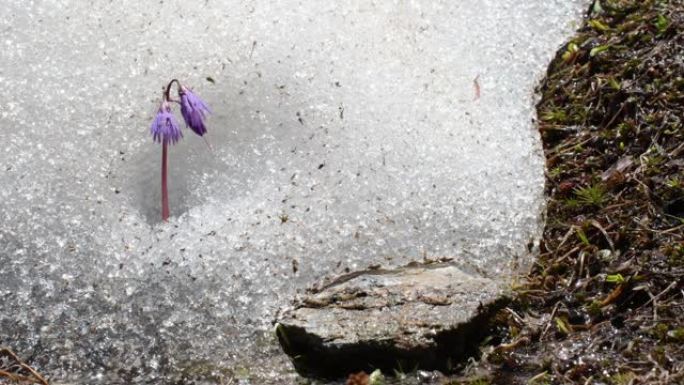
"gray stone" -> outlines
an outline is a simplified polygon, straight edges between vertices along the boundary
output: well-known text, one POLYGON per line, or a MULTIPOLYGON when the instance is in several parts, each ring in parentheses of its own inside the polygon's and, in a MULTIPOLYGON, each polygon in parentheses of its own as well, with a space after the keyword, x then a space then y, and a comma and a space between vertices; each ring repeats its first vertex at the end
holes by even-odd
POLYGON ((465 272, 451 263, 415 264, 392 270, 374 269, 355 272, 339 277, 312 289, 306 294, 297 299, 293 307, 283 311, 278 321, 277 333, 283 350, 293 358, 294 365, 300 373, 322 376, 333 376, 359 370, 400 368, 446 369, 454 362, 474 352, 485 328, 481 327, 488 317, 506 302, 505 290, 493 280, 465 272))

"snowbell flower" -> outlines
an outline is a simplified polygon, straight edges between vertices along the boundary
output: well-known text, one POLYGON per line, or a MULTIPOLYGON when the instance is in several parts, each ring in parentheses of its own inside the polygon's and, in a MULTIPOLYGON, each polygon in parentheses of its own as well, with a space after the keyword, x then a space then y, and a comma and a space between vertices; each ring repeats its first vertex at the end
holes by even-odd
POLYGON ((182 133, 178 124, 174 116, 171 111, 171 108, 168 101, 163 100, 152 124, 150 130, 155 142, 167 144, 176 144, 182 137, 182 133))
POLYGON ((178 123, 171 110, 171 102, 179 103, 181 107, 181 113, 187 126, 200 136, 207 140, 203 136, 207 131, 204 121, 206 118, 206 114, 211 112, 207 106, 200 98, 187 88, 181 85, 177 79, 173 79, 168 84, 163 94, 162 102, 150 128, 151 133, 154 141, 162 144, 161 179, 161 216, 163 221, 167 221, 170 215, 170 210, 168 190, 168 146, 177 143, 183 136, 178 123), (170 89, 175 82, 177 84, 180 101, 170 99, 170 89))
POLYGON ((189 89, 181 85, 179 88, 179 93, 181 109, 181 113, 186 124, 190 128, 199 136, 203 136, 207 131, 204 121, 206 118, 206 114, 211 112, 207 105, 195 94, 189 89))

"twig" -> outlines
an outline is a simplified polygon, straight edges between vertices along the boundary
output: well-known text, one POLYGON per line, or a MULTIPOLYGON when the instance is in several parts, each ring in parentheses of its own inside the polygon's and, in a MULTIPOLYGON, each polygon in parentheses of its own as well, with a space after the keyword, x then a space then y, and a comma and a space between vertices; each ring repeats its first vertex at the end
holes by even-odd
POLYGON ((602 130, 604 130, 611 126, 616 120, 618 117, 623 111, 625 107, 626 103, 623 102, 621 105, 620 109, 617 112, 607 124, 603 126, 602 130))
POLYGON ((36 371, 28 365, 23 362, 16 354, 7 348, 0 348, 0 354, 8 356, 11 360, 15 361, 16 365, 25 370, 35 377, 35 379, 17 374, 13 374, 3 370, 0 370, 0 376, 4 376, 11 379, 15 381, 21 380, 22 381, 29 381, 33 383, 37 383, 43 385, 49 385, 47 381, 36 371))
POLYGON ((600 304, 601 307, 604 307, 612 303, 619 298, 622 293, 624 292, 625 286, 624 284, 620 284, 620 285, 616 287, 613 291, 611 291, 608 295, 600 304))
POLYGON ((612 240, 609 236, 607 232, 600 224, 597 220, 593 219, 590 222, 592 226, 596 228, 603 234, 607 241, 611 250, 611 251, 615 252, 615 249, 614 244, 612 240))
POLYGON ((524 325, 525 323, 524 319, 513 310, 511 308, 507 307, 505 309, 508 313, 512 314, 511 315, 518 325, 524 325))
POLYGON ((527 383, 530 384, 532 384, 537 383, 535 382, 544 378, 548 375, 548 374, 547 370, 536 375, 529 379, 527 383))
POLYGON ((640 309, 644 307, 647 306, 653 302, 657 301, 659 298, 678 284, 678 281, 672 281, 665 289, 655 296, 653 296, 646 302, 637 309, 640 309))
POLYGON ((542 332, 539 338, 539 341, 543 341, 543 339, 546 334, 554 321, 555 316, 557 312, 559 304, 559 302, 557 302, 554 307, 546 326, 542 332))
POLYGON ((509 351, 514 349, 521 345, 529 344, 530 340, 528 336, 523 336, 518 338, 510 343, 506 344, 501 344, 497 346, 496 346, 495 350, 498 351, 509 351))

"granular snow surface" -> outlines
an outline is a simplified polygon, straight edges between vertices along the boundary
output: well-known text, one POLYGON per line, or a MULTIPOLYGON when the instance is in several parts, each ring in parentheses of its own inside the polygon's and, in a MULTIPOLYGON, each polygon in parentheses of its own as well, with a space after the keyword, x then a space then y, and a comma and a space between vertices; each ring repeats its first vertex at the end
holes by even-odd
POLYGON ((543 208, 543 158, 533 122, 534 87, 556 48, 570 34, 586 2, 578 0, 503 0, 271 1, 5 0, 0 8, 0 206, 0 345, 9 346, 57 384, 250 383, 294 383, 297 377, 273 336, 272 323, 278 309, 321 276, 377 265, 394 266, 425 258, 452 257, 469 271, 497 278, 529 264, 528 245, 538 239, 543 208), (187 128, 182 141, 170 149, 171 218, 168 223, 160 223, 160 146, 152 142, 148 129, 161 98, 161 88, 176 77, 206 100, 214 112, 208 121, 211 149, 187 128))

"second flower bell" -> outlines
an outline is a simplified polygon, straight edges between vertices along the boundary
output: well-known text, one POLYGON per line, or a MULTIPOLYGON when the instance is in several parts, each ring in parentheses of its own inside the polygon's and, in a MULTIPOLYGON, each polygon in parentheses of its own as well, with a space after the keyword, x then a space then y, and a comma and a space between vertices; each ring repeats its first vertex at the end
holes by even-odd
POLYGON ((182 138, 182 135, 176 124, 171 112, 170 103, 172 101, 170 97, 170 90, 173 83, 177 83, 178 87, 178 93, 180 101, 173 101, 180 104, 182 117, 187 127, 200 136, 204 136, 207 132, 207 128, 205 122, 207 116, 211 111, 205 102, 201 99, 191 90, 183 85, 177 80, 173 79, 168 85, 165 92, 160 107, 151 127, 151 132, 155 141, 166 144, 174 144, 182 138))
POLYGON ((207 105, 193 92, 179 83, 179 93, 181 108, 181 113, 187 126, 200 136, 203 136, 207 131, 204 121, 206 118, 206 114, 211 112, 207 105))

